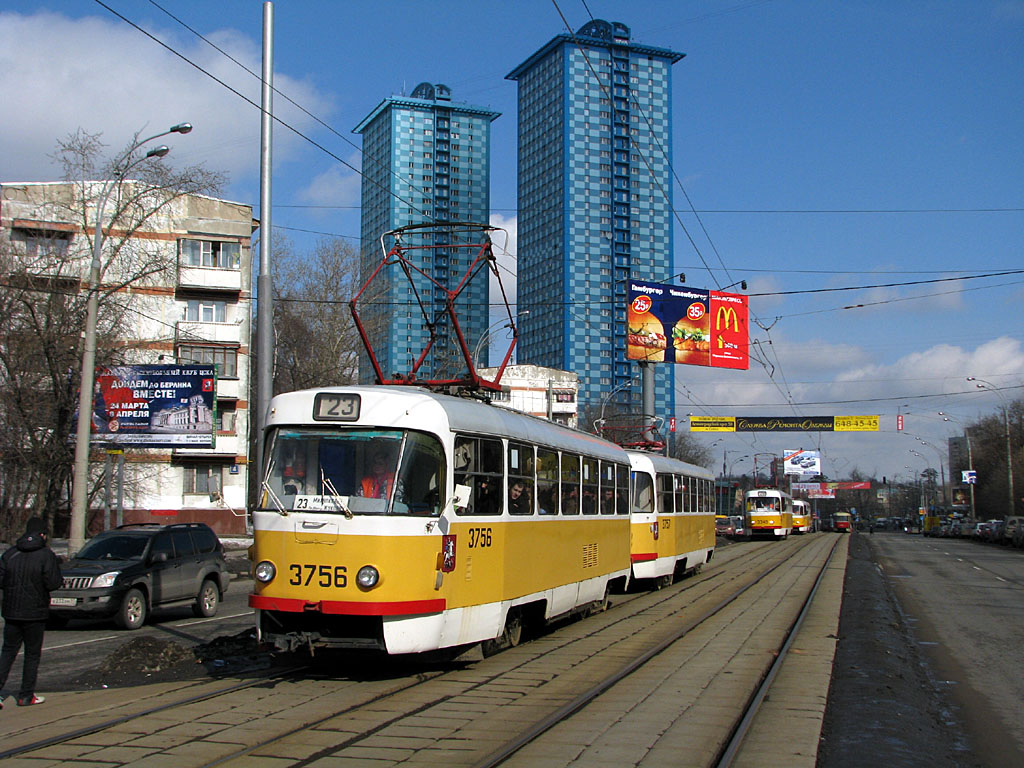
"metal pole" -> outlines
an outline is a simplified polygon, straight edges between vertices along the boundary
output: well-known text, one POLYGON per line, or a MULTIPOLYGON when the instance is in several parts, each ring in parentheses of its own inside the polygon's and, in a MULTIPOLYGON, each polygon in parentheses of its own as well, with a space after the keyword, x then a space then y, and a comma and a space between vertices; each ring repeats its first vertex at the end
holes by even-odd
POLYGON ((1003 408, 1004 414, 1007 468, 1008 478, 1008 505, 1007 518, 1015 514, 1013 473, 1012 462, 1013 455, 1012 450, 1007 406, 1004 404, 1003 408))
POLYGON ((118 472, 116 516, 116 522, 118 527, 124 524, 124 484, 125 462, 125 455, 123 451, 118 455, 117 474, 118 472))
POLYGON ((642 380, 642 410, 644 421, 644 426, 653 429, 655 422, 655 393, 654 368, 652 364, 642 360, 639 364, 641 370, 642 380))
POLYGON ((256 472, 259 479, 263 460, 263 430, 272 393, 274 368, 272 254, 272 197, 271 192, 272 168, 273 88, 273 3, 268 1, 263 4, 263 42, 261 147, 260 240, 260 263, 257 284, 257 315, 258 357, 256 411, 253 418, 256 435, 256 472))

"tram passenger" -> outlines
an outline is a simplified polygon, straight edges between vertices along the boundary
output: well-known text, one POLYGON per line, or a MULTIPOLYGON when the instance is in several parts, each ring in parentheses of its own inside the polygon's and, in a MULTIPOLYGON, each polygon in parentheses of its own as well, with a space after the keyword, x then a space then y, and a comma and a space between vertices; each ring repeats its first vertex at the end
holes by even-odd
POLYGON ((480 477, 477 481, 474 502, 472 506, 472 514, 491 515, 499 514, 500 510, 500 499, 494 489, 492 481, 487 477, 480 477))
POLYGON ((509 513, 513 515, 528 515, 532 514, 532 504, 530 494, 527 490, 524 482, 520 481, 514 481, 510 484, 509 493, 509 513))

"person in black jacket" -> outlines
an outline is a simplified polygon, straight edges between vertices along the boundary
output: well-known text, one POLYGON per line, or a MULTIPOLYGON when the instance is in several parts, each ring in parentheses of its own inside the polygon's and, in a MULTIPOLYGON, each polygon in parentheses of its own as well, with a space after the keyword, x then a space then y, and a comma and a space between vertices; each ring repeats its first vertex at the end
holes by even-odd
POLYGON ((44 697, 35 695, 35 688, 41 655, 45 626, 49 613, 49 593, 61 586, 62 580, 58 557, 47 546, 45 524, 39 517, 33 517, 28 521, 24 535, 0 557, 0 584, 3 590, 2 613, 4 621, 3 644, 0 654, 0 690, 6 683, 8 675, 23 643, 25 648, 21 686, 17 699, 19 707, 43 703, 44 697))

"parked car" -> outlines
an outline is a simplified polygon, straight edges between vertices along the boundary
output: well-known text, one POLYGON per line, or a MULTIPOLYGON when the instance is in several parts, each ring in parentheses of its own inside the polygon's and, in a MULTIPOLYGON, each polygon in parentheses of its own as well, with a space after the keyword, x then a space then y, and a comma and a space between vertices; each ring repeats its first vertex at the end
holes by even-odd
POLYGON ((113 618, 123 628, 133 630, 142 627, 153 607, 192 603, 193 612, 198 616, 210 617, 215 615, 220 601, 230 581, 221 543, 211 528, 201 522, 168 525, 148 524, 123 526, 95 535, 69 562, 62 564, 63 585, 51 594, 51 621, 59 624, 75 618, 113 618))

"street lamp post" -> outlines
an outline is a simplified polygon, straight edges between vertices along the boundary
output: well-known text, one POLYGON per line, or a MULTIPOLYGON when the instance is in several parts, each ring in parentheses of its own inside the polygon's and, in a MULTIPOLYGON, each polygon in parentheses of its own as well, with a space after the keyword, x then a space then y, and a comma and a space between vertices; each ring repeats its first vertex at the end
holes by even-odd
POLYGON ((1013 516, 1015 511, 1014 498, 1014 489, 1012 459, 1013 458, 1008 415, 1008 403, 999 388, 987 381, 968 376, 965 380, 975 382, 976 388, 995 392, 1001 400, 1003 407, 1005 434, 1008 492, 1008 505, 1006 517, 1013 516))
POLYGON ((86 322, 83 334, 83 348, 72 491, 72 501, 69 542, 69 554, 73 555, 84 545, 88 499, 88 465, 91 433, 95 376, 96 341, 99 303, 99 288, 102 270, 103 214, 108 198, 116 186, 123 181, 128 172, 146 159, 165 156, 170 150, 166 145, 158 146, 139 158, 132 160, 133 154, 146 143, 172 133, 187 134, 193 129, 190 123, 181 123, 168 130, 132 144, 113 165, 113 178, 104 182, 97 200, 92 257, 89 274, 86 322))

